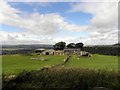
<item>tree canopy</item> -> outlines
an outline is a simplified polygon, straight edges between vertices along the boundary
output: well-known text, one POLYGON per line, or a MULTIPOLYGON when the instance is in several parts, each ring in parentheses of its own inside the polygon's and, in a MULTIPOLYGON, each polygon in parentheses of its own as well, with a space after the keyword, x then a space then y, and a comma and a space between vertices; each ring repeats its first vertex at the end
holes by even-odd
POLYGON ((66 43, 62 41, 60 42, 59 42, 54 45, 54 49, 57 50, 62 50, 66 47, 66 43))
POLYGON ((76 43, 75 46, 75 48, 79 48, 83 49, 84 44, 81 42, 80 43, 76 43))
POLYGON ((54 49, 57 50, 63 50, 65 47, 70 48, 78 48, 83 49, 84 44, 81 42, 74 44, 76 43, 69 43, 66 47, 66 43, 62 41, 60 42, 59 42, 54 45, 54 49))
POLYGON ((75 43, 71 43, 67 45, 67 48, 75 48, 75 43))
POLYGON ((83 49, 84 44, 81 42, 80 43, 76 43, 75 45, 75 43, 71 43, 67 45, 67 48, 78 48, 83 49))

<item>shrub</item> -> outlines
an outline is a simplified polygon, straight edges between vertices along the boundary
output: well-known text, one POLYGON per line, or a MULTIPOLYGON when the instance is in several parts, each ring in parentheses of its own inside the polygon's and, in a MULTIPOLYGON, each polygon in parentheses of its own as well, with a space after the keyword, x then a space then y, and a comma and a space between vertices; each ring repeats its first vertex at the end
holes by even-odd
POLYGON ((9 88, 16 90, 24 88, 57 88, 64 88, 75 89, 79 90, 78 89, 82 90, 89 89, 96 87, 102 87, 111 88, 116 90, 120 88, 120 84, 117 82, 120 82, 120 72, 118 75, 118 72, 114 71, 99 70, 95 71, 95 70, 84 69, 80 69, 56 68, 51 68, 47 70, 29 71, 31 72, 25 71, 24 71, 17 76, 14 80, 6 81, 5 81, 3 77, 3 89, 6 90, 11 89, 9 88))

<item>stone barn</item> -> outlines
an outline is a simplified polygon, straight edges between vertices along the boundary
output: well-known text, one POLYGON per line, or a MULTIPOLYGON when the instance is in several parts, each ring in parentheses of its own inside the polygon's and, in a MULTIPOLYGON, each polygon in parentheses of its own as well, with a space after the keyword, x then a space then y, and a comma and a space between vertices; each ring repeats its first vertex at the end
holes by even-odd
POLYGON ((91 53, 84 51, 83 51, 81 55, 82 56, 86 56, 91 57, 93 55, 91 53))
POLYGON ((46 50, 43 48, 38 48, 40 49, 36 49, 34 52, 38 54, 40 54, 46 50))
POLYGON ((57 55, 64 55, 64 51, 62 50, 55 50, 54 54, 57 55))
POLYGON ((52 49, 48 49, 42 52, 43 55, 64 55, 64 51, 62 50, 56 50, 52 49))
POLYGON ((42 54, 47 55, 54 55, 55 50, 51 49, 48 49, 44 51, 43 50, 42 54))
POLYGON ((73 48, 66 48, 65 50, 64 48, 64 53, 67 54, 81 54, 81 49, 73 48))

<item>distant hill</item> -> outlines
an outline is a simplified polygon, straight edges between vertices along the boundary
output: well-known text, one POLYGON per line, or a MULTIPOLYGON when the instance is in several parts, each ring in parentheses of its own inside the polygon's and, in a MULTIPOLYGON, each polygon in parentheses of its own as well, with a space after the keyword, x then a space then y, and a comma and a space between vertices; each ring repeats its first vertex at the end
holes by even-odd
POLYGON ((120 46, 120 43, 114 43, 116 44, 106 45, 89 45, 83 47, 115 47, 120 46))
POLYGON ((43 48, 47 48, 45 49, 49 48, 53 48, 53 45, 45 44, 33 44, 29 45, 2 45, 2 48, 19 48, 23 49, 21 48, 30 49, 43 48))
POLYGON ((112 46, 120 46, 120 43, 115 43, 117 44, 113 44, 112 46))

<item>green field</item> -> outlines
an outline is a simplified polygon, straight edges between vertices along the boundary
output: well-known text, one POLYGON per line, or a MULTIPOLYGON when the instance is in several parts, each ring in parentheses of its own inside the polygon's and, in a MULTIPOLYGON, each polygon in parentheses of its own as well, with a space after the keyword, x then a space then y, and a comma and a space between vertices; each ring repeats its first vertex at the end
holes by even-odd
POLYGON ((65 62, 62 60, 66 57, 64 56, 36 56, 22 55, 10 55, 12 56, 6 55, 8 56, 3 56, 2 59, 2 65, 3 65, 2 69, 2 73, 5 74, 16 74, 22 71, 23 70, 38 70, 43 67, 45 66, 49 66, 61 63, 65 62), (32 60, 32 58, 43 58, 47 60, 48 61, 36 60, 32 60))
MULTIPOLYGON (((2 63, 3 67, 2 68, 3 72, 1 73, 6 74, 16 74, 22 71, 23 70, 39 70, 41 67, 54 65, 58 64, 62 64, 63 63, 65 58, 67 57, 65 56, 60 55, 54 56, 50 55, 46 56, 40 55, 41 56, 32 55, 34 56, 26 55, 5 55, 3 56, 2 57, 2 63), (33 60, 30 58, 43 58, 47 61, 37 60, 33 60)), ((110 70, 115 69, 113 70, 118 70, 118 58, 117 56, 113 56, 101 55, 95 54, 91 57, 82 57, 78 59, 78 56, 74 56, 74 54, 64 66, 66 67, 75 68, 82 68, 99 69, 106 69, 110 70)))
POLYGON ((83 68, 98 69, 106 69, 110 70, 115 69, 113 70, 118 70, 118 57, 116 56, 100 55, 96 54, 91 57, 82 57, 78 58, 78 56, 74 56, 74 54, 70 59, 65 65, 66 67, 70 67, 79 68, 79 67, 83 68))

